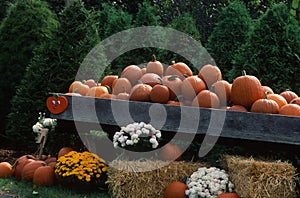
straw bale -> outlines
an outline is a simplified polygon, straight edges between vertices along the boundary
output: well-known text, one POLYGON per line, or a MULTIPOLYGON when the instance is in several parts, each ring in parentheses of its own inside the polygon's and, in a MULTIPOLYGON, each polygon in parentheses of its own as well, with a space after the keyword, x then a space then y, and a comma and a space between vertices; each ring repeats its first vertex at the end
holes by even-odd
POLYGON ((168 184, 175 181, 181 181, 184 177, 188 177, 199 168, 205 166, 204 164, 197 162, 187 162, 181 161, 169 162, 158 160, 137 160, 133 161, 119 160, 115 160, 109 165, 107 182, 109 191, 114 197, 121 198, 152 198, 163 197, 164 191, 168 184), (150 166, 152 171, 144 171, 145 169, 149 169, 150 166))
POLYGON ((246 198, 268 198, 266 197, 275 198, 293 198, 297 197, 296 186, 296 182, 299 182, 296 168, 287 162, 275 161, 271 162, 265 161, 258 161, 252 158, 246 158, 235 156, 226 155, 223 159, 224 165, 225 165, 224 169, 227 169, 230 179, 235 185, 235 190, 241 197, 246 198))

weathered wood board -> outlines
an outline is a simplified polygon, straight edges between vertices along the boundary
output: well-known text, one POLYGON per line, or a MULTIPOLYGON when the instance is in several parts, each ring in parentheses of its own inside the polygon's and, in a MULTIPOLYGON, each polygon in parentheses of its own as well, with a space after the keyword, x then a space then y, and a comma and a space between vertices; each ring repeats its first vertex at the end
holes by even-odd
POLYGON ((246 112, 239 112, 217 109, 201 108, 186 106, 177 106, 145 102, 139 102, 120 100, 116 100, 64 95, 68 99, 69 103, 68 107, 62 114, 52 114, 51 117, 57 119, 90 123, 96 123, 123 126, 134 121, 138 122, 142 121, 146 123, 151 123, 155 127, 161 130, 180 133, 208 135, 229 138, 288 144, 295 145, 300 145, 300 117, 296 117, 271 114, 265 114, 246 112))

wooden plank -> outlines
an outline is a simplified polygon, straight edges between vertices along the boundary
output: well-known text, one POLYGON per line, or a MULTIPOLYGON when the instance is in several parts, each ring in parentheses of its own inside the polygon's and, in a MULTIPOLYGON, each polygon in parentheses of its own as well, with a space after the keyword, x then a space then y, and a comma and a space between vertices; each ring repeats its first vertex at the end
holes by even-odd
POLYGON ((67 110, 60 114, 54 115, 53 113, 50 117, 54 118, 64 120, 113 125, 123 126, 129 123, 142 121, 146 123, 150 123, 160 130, 192 134, 198 134, 224 137, 228 138, 252 140, 268 142, 281 143, 296 145, 300 145, 300 117, 287 116, 255 113, 249 112, 239 112, 216 109, 201 108, 185 106, 178 106, 168 105, 146 102, 140 102, 104 99, 76 96, 72 96, 65 95, 70 103, 67 110))

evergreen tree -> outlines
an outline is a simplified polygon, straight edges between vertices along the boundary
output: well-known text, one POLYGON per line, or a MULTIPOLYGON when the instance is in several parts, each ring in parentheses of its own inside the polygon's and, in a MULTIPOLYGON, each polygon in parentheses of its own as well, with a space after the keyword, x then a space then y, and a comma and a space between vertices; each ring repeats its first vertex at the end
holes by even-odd
POLYGON ((7 16, 3 20, 0 27, 0 74, 1 72, 0 81, 0 88, 1 92, 0 95, 1 111, 0 115, 1 125, 1 130, 3 130, 6 117, 10 110, 10 100, 16 91, 16 87, 20 82, 24 75, 25 69, 33 55, 34 48, 40 44, 45 39, 51 37, 58 26, 58 23, 55 15, 48 8, 45 2, 38 0, 18 0, 8 8, 7 16))
POLYGON ((232 65, 231 62, 233 58, 234 54, 236 54, 241 45, 245 43, 253 26, 252 18, 251 19, 247 9, 243 3, 239 1, 235 1, 226 6, 222 11, 219 16, 219 20, 216 24, 206 46, 207 50, 215 61, 217 65, 221 70, 225 79, 229 76, 228 71, 232 69, 232 65))
MULTIPOLYGON (((21 83, 18 87, 16 95, 12 98, 12 110, 9 116, 9 120, 6 132, 7 136, 14 142, 19 143, 16 145, 34 148, 34 134, 31 128, 37 121, 38 112, 47 112, 45 102, 49 92, 63 93, 68 92, 68 87, 75 79, 79 67, 90 51, 99 41, 95 20, 95 14, 85 9, 82 1, 76 1, 74 4, 62 11, 59 17, 60 27, 55 36, 55 37, 44 42, 36 49, 33 57, 28 67, 21 83)), ((77 133, 60 128, 58 123, 57 129, 53 134, 49 134, 48 144, 55 150, 73 140, 77 133)), ((81 78, 87 78, 83 74, 81 78)))
POLYGON ((248 74, 255 75, 261 80, 262 84, 270 86, 277 92, 281 91, 288 88, 300 94, 300 83, 296 80, 300 71, 300 29, 296 20, 290 16, 288 7, 282 3, 274 5, 257 21, 248 41, 245 45, 243 45, 239 52, 235 57, 233 61, 234 66, 231 72, 232 78, 240 75, 241 70, 246 70, 248 74))

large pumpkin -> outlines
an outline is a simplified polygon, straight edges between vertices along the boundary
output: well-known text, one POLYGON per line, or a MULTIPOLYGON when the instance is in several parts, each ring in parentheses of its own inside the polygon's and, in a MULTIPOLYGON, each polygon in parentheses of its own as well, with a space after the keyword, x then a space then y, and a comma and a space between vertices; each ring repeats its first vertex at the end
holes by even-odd
POLYGON ((141 68, 135 65, 130 65, 126 67, 122 70, 121 75, 122 78, 126 78, 130 81, 132 86, 133 86, 138 83, 138 81, 141 77, 143 74, 141 68))
POLYGON ((198 74, 199 78, 203 79, 204 80, 206 84, 208 89, 210 89, 211 85, 216 82, 220 80, 222 80, 222 74, 220 70, 217 66, 215 66, 208 64, 209 65, 205 65, 200 69, 198 74))
POLYGON ((145 84, 136 84, 132 89, 130 93, 129 101, 130 100, 135 101, 146 101, 144 102, 150 101, 150 93, 152 89, 153 88, 149 85, 145 84))
POLYGON ((48 186, 53 185, 54 181, 55 181, 55 177, 54 168, 52 166, 46 165, 44 166, 39 167, 34 171, 33 178, 33 182, 35 185, 42 186, 48 186))
POLYGON ((197 76, 190 76, 186 78, 182 81, 181 89, 182 97, 183 95, 184 99, 191 100, 201 91, 206 89, 206 86, 204 81, 197 76))
POLYGON ((186 198, 186 196, 185 192, 188 188, 188 186, 184 183, 179 181, 175 181, 175 182, 170 183, 166 188, 164 192, 164 198, 186 198))
POLYGON ((44 161, 40 160, 36 160, 34 161, 33 161, 25 165, 22 171, 22 179, 25 180, 32 180, 33 178, 34 173, 37 168, 42 166, 46 166, 46 163, 44 161))
POLYGON ((243 71, 243 75, 238 77, 233 81, 231 89, 231 101, 233 104, 237 104, 245 106, 245 107, 250 109, 251 106, 256 100, 264 98, 264 93, 262 92, 261 85, 260 81, 254 76, 250 75, 247 75, 245 71, 243 71))
POLYGON ((279 114, 283 115, 292 116, 300 116, 300 106, 296 104, 287 104, 283 106, 279 109, 279 114))
POLYGON ((36 158, 32 155, 24 155, 20 157, 15 161, 13 167, 14 165, 14 175, 16 178, 16 179, 20 180, 22 177, 22 172, 25 165, 31 162, 36 160, 36 158))
POLYGON ((13 173, 13 169, 11 164, 8 162, 1 162, 0 165, 0 178, 7 178, 11 177, 13 173))

